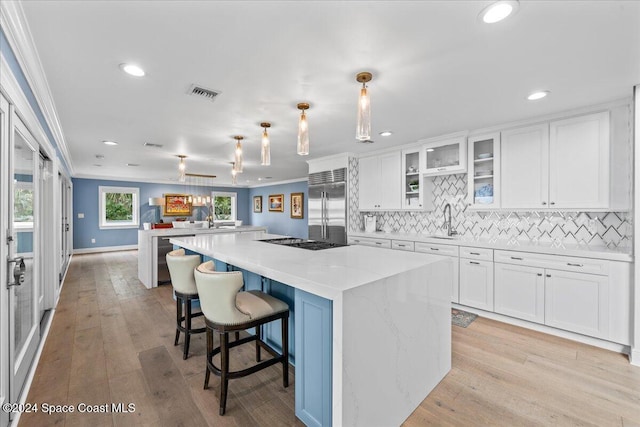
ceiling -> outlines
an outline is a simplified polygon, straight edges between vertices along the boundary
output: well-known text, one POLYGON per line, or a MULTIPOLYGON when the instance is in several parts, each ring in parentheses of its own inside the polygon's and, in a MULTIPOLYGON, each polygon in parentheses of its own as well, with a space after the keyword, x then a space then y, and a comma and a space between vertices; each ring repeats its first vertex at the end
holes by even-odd
POLYGON ((163 182, 177 180, 178 155, 186 155, 187 173, 217 174, 216 184, 229 184, 234 147, 233 135, 244 135, 245 166, 237 184, 250 186, 307 176, 307 160, 344 152, 365 153, 457 131, 475 129, 630 97, 633 85, 640 83, 640 1, 521 1, 517 14, 491 26, 478 20, 478 14, 490 1, 33 1, 24 1, 22 5, 52 93, 70 155, 73 176, 163 182), (360 144, 355 141, 356 105, 359 88, 354 76, 362 70, 374 73, 370 84, 374 144, 360 144), (298 102, 309 102, 310 155, 296 155, 298 102), (271 122, 271 166, 260 166, 260 122, 271 122), (186 95, 192 83, 222 92, 214 102, 186 95), (141 79, 122 73, 119 63, 137 63, 148 73, 141 79), (528 94, 539 89, 551 90, 550 96, 535 102, 525 100, 528 94), (145 148, 144 143, 162 144, 162 148, 145 148), (105 146, 103 140, 118 141, 118 146, 105 146), (392 136, 380 137, 382 130, 393 130, 392 136))

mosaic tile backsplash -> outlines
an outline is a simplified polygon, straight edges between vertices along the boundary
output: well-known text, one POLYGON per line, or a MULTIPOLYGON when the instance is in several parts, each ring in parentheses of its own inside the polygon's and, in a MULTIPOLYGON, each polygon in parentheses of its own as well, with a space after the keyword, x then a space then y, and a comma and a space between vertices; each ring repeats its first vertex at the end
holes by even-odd
MULTIPOLYGON (((631 215, 626 212, 599 212, 595 213, 583 212, 479 212, 468 208, 466 202, 467 190, 466 173, 434 177, 434 188, 433 193, 435 210, 428 212, 371 212, 377 216, 378 229, 404 233, 440 234, 445 233, 443 211, 445 204, 450 202, 452 209, 452 227, 461 235, 466 237, 488 239, 504 239, 512 242, 549 242, 556 245, 584 244, 614 248, 631 248, 632 237, 631 215)), ((349 231, 363 231, 365 213, 358 210, 359 185, 358 172, 358 158, 349 158, 349 231)))

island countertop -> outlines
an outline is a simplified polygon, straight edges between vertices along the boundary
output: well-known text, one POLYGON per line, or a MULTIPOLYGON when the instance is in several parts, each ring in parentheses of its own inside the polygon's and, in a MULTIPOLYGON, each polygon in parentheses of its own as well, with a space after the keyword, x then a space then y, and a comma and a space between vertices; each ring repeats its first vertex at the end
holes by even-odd
POLYGON ((404 272, 419 268, 444 258, 437 255, 386 250, 356 245, 339 247, 315 251, 267 243, 260 241, 285 236, 262 233, 243 233, 241 234, 201 235, 190 237, 180 237, 170 238, 171 243, 290 285, 322 297, 333 300, 345 291, 404 272))

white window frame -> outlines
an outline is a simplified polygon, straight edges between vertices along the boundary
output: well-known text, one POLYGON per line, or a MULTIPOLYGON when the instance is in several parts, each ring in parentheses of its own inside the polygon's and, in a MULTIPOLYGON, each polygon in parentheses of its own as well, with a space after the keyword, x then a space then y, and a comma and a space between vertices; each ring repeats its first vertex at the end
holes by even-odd
POLYGON ((214 191, 212 194, 212 203, 213 211, 212 213, 214 221, 214 224, 219 224, 224 223, 235 222, 237 219, 237 192, 218 192, 214 191), (231 197, 231 219, 227 220, 215 220, 215 197, 231 197))
POLYGON ((99 229, 116 229, 139 228, 140 223, 139 188, 135 187, 123 187, 99 186, 99 229), (133 195, 132 201, 133 205, 133 216, 131 221, 123 221, 115 223, 106 221, 106 193, 128 193, 133 195))
MULTIPOLYGON (((34 225, 33 221, 16 222, 12 215, 14 222, 13 224, 15 229, 20 232, 25 232, 34 231, 34 225)), ((23 181, 17 181, 13 184, 15 189, 19 189, 30 190, 33 194, 34 188, 33 182, 23 181)), ((32 208, 36 208, 33 205, 32 208)), ((35 206, 35 200, 34 203, 35 206)))

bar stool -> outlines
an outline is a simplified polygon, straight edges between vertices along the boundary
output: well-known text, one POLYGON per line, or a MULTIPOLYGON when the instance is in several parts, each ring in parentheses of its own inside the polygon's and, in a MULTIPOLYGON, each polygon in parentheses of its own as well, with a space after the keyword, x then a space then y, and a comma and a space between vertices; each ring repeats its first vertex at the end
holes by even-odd
POLYGON ((221 377, 220 405, 219 414, 224 415, 226 408, 228 380, 243 377, 278 363, 282 363, 283 375, 283 388, 288 387, 288 326, 289 308, 286 303, 265 293, 258 291, 239 292, 243 285, 243 277, 241 272, 214 272, 212 260, 199 265, 194 274, 206 326, 207 348, 206 370, 204 388, 207 389, 211 372, 221 377), (229 371, 229 349, 252 341, 256 343, 256 364, 248 368, 237 371, 229 371), (279 319, 281 320, 282 344, 282 355, 278 353, 261 339, 260 326, 279 319), (230 343, 228 333, 255 327, 256 334, 230 343), (274 358, 260 362, 260 347, 264 348, 274 358), (213 348, 213 331, 219 334, 220 346, 213 348), (220 367, 214 366, 213 357, 220 353, 220 367))
POLYGON ((191 335, 205 332, 206 328, 192 329, 191 324, 192 318, 202 316, 203 312, 192 313, 192 301, 200 299, 199 298, 194 278, 194 270, 201 262, 199 255, 185 255, 184 249, 179 249, 167 253, 166 258, 172 284, 176 298, 176 333, 174 345, 178 345, 179 336, 182 331, 185 335, 183 355, 183 359, 187 359, 191 335), (184 317, 182 310, 184 303, 185 309, 184 317))

